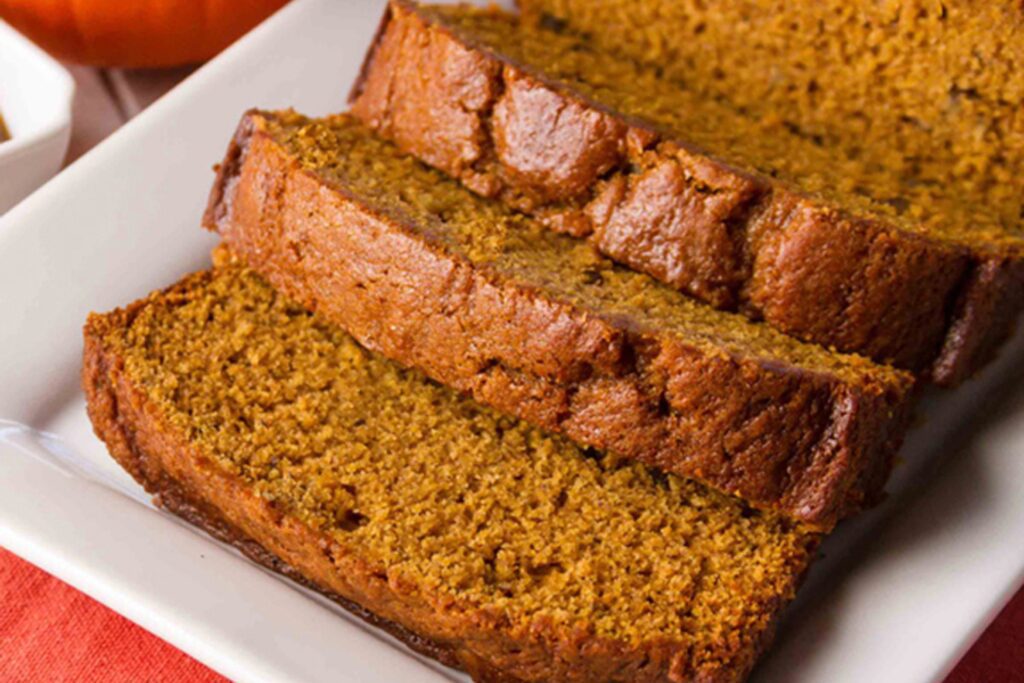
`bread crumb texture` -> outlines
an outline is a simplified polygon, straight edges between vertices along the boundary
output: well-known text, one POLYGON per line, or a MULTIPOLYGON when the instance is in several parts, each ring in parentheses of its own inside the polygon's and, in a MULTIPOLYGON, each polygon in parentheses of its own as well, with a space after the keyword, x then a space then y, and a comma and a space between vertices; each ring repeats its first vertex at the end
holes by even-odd
POLYGON ((422 11, 472 43, 508 57, 532 73, 562 84, 601 106, 649 124, 669 138, 691 143, 728 163, 756 171, 844 210, 882 217, 901 228, 965 246, 1024 255, 1024 121, 1019 104, 1024 96, 1024 46, 1018 2, 782 2, 778 0, 731 0, 716 2, 661 0, 525 0, 526 23, 498 10, 482 11, 460 6, 425 6, 422 11))
POLYGON ((125 325, 105 328, 103 345, 123 358, 126 377, 146 393, 169 422, 219 468, 242 479, 265 500, 336 540, 340 547, 377 565, 393 581, 411 581, 442 600, 506 615, 514 626, 546 621, 634 644, 645 641, 683 643, 697 662, 710 662, 751 645, 794 589, 818 539, 777 516, 752 511, 738 501, 676 476, 654 476, 647 469, 587 450, 506 417, 363 350, 349 336, 282 297, 250 271, 234 266, 195 275, 168 291, 152 295, 125 325))

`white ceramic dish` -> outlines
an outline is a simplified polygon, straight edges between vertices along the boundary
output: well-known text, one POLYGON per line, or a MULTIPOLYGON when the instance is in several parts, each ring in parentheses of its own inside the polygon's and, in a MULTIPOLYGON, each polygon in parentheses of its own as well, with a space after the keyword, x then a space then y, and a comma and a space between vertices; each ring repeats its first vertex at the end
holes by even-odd
POLYGON ((4 22, 0 20, 0 111, 12 135, 11 139, 0 144, 0 215, 57 173, 63 160, 70 136, 71 108, 74 86, 71 76, 63 67, 4 22))
MULTIPOLYGON (((292 105, 314 114, 340 109, 378 19, 380 1, 301 0, 282 11, 5 216, 0 223, 0 414, 0 502, 0 543, 90 594, 218 670, 239 681, 410 681, 465 680, 463 676, 419 659, 381 634, 339 614, 334 607, 247 562, 240 556, 149 506, 143 493, 113 463, 92 434, 78 386, 81 324, 89 310, 108 310, 177 280, 184 272, 205 266, 214 239, 196 227, 212 180, 210 166, 221 154, 243 109, 292 105)), ((762 682, 921 682, 938 681, 1024 579, 1024 338, 1020 335, 998 364, 958 393, 926 399, 923 423, 912 434, 886 504, 840 529, 824 546, 824 554, 783 625, 777 644, 753 679, 762 682)))

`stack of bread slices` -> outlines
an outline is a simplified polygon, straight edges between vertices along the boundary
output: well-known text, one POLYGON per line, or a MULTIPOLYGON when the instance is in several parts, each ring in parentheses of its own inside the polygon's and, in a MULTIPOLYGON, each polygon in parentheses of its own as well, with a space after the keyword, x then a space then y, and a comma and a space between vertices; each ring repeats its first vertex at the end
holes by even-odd
POLYGON ((1024 123, 991 93, 1019 90, 1020 8, 961 3, 937 20, 925 7, 896 28, 867 31, 879 68, 844 72, 832 52, 874 20, 878 2, 841 3, 843 12, 769 0, 719 3, 523 0, 521 16, 492 9, 391 0, 351 97, 352 111, 314 120, 292 111, 245 113, 218 171, 203 224, 221 236, 211 269, 86 323, 83 379, 92 423, 114 458, 167 508, 268 566, 322 592, 422 652, 484 681, 739 681, 748 675, 826 535, 837 523, 880 500, 921 384, 957 385, 992 358, 1024 306, 1024 235, 1020 226, 1024 123), (1008 46, 955 75, 958 100, 937 108, 900 81, 966 27, 979 27, 992 11, 1004 18, 991 35, 1008 46), (725 50, 738 5, 792 18, 725 50), (876 121, 848 109, 867 82, 886 97, 876 121), (809 67, 806 51, 820 51, 823 74, 811 93, 790 91, 809 67), (634 7, 663 18, 622 30, 634 7))

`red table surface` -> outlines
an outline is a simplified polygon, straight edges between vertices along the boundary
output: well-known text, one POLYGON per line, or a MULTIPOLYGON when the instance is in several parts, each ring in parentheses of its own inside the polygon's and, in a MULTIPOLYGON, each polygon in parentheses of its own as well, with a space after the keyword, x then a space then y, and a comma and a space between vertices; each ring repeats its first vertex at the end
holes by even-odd
MULTIPOLYGON (((14 683, 45 681, 124 683, 146 680, 151 683, 215 683, 225 679, 175 648, 83 594, 0 547, 0 681, 14 683)), ((1013 683, 1024 681, 1024 593, 1022 589, 946 679, 946 683, 1013 683)))

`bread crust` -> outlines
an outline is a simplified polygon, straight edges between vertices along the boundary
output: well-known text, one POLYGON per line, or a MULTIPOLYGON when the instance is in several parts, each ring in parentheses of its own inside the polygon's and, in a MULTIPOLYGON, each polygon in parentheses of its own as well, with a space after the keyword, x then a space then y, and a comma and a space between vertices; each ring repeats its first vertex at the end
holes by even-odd
POLYGON ((293 299, 345 328, 363 345, 502 410, 595 447, 610 450, 664 470, 701 479, 716 488, 742 496, 756 507, 778 510, 817 529, 830 529, 837 519, 877 500, 909 415, 911 382, 862 384, 788 365, 707 352, 663 331, 646 329, 639 321, 585 310, 509 279, 444 248, 393 215, 365 203, 343 188, 304 168, 266 130, 265 115, 253 112, 244 118, 220 169, 204 222, 246 263, 293 299))
MULTIPOLYGON (((515 683, 530 681, 609 681, 726 683, 742 680, 771 639, 784 599, 767 606, 768 621, 750 648, 736 654, 726 666, 693 671, 689 652, 675 642, 650 642, 633 646, 536 621, 525 627, 512 625, 506 616, 456 602, 393 574, 322 532, 315 530, 256 495, 240 478, 221 469, 172 426, 146 394, 125 375, 123 358, 103 344, 110 329, 123 329, 146 303, 142 301, 104 316, 91 316, 86 326, 82 380, 89 416, 98 437, 106 443, 113 458, 155 497, 153 502, 237 548, 252 560, 320 592, 372 625, 385 629, 417 652, 464 670, 481 683, 515 683)), ((793 575, 793 592, 804 576, 793 575)))
POLYGON ((407 0, 393 0, 351 97, 354 114, 405 150, 457 178, 472 189, 545 219, 553 229, 584 237, 607 256, 723 309, 737 310, 803 340, 893 363, 947 387, 958 384, 990 360, 1012 329, 1024 303, 1024 258, 967 249, 896 228, 880 219, 852 215, 832 209, 769 178, 736 168, 682 140, 672 139, 649 124, 611 110, 532 69, 467 38, 407 0))

